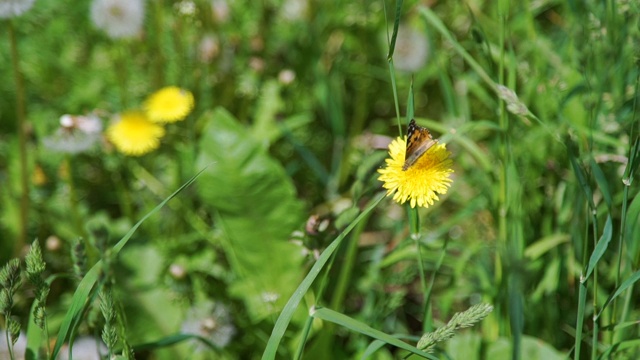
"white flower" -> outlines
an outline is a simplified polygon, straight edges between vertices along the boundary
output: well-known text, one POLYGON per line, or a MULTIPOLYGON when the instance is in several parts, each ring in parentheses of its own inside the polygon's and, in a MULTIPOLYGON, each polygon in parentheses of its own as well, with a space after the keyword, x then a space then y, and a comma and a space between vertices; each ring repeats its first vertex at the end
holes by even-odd
POLYGON ((410 72, 415 72, 425 65, 429 56, 429 44, 425 35, 421 32, 407 26, 401 25, 399 28, 393 58, 395 67, 398 69, 410 72))
POLYGON ((31 8, 35 0, 0 0, 0 18, 10 18, 18 16, 22 14, 31 8))
POLYGON ((94 0, 91 7, 91 19, 96 27, 104 31, 112 38, 130 38, 139 34, 142 28, 144 17, 144 4, 143 0, 94 0))
MULTIPOLYGON (((220 303, 215 303, 210 301, 206 301, 196 305, 188 310, 186 318, 181 327, 181 332, 187 334, 191 334, 200 336, 208 340, 214 345, 219 348, 223 348, 228 345, 236 331, 236 329, 232 323, 230 313, 226 307, 220 303)), ((198 341, 196 348, 197 351, 205 351, 208 349, 202 342, 198 341)))

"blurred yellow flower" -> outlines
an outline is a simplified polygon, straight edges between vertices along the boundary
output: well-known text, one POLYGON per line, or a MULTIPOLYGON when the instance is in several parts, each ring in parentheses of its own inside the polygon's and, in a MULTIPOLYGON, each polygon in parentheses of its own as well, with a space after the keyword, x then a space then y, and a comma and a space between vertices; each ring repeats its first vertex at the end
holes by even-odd
POLYGON ((383 186, 387 191, 387 196, 394 194, 393 199, 401 205, 409 199, 411 208, 417 206, 428 207, 438 200, 437 194, 446 194, 452 181, 448 175, 454 171, 450 168, 453 162, 449 158, 450 154, 446 149, 446 144, 435 144, 430 149, 417 159, 415 163, 403 171, 406 151, 406 137, 402 138, 398 137, 389 144, 389 152, 390 158, 386 159, 386 167, 377 171, 381 174, 378 179, 383 182, 383 186))
POLYGON ((154 122, 167 123, 176 122, 184 119, 191 111, 194 105, 194 97, 190 91, 173 86, 169 86, 161 89, 152 94, 145 102, 144 109, 150 120, 154 122))
POLYGON ((117 150, 127 155, 134 156, 141 156, 158 148, 160 144, 160 138, 164 137, 165 131, 163 127, 148 120, 144 113, 137 111, 130 111, 121 114, 118 121, 109 126, 106 132, 107 138, 113 143, 117 150))

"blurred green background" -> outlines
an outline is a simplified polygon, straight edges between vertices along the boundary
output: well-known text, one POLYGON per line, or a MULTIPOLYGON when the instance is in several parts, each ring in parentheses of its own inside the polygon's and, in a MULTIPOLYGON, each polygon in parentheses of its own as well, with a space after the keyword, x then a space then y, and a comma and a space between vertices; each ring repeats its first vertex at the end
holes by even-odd
MULTIPOLYGON (((394 89, 403 127, 407 111, 449 147, 454 163, 453 186, 435 205, 418 211, 421 228, 418 241, 410 239, 409 217, 413 212, 387 198, 358 224, 298 307, 276 357, 293 359, 300 342, 306 342, 304 359, 403 358, 407 353, 388 345, 368 355, 372 337, 317 319, 306 328, 310 306, 323 305, 377 329, 415 342, 424 333, 446 323, 454 313, 481 302, 492 304, 495 310, 478 325, 441 344, 436 355, 444 359, 636 358, 639 348, 637 272, 640 264, 639 187, 633 180, 638 158, 638 83, 639 5, 632 1, 404 1, 392 64, 386 59, 398 3, 387 1, 242 0, 140 1, 141 23, 131 36, 114 38, 90 17, 95 2, 39 0, 24 15, 0 21, 0 264, 24 255, 34 239, 41 244, 51 289, 46 306, 52 345, 83 273, 101 259, 100 285, 112 290, 119 316, 119 347, 152 343, 135 351, 139 359, 253 359, 261 357, 280 311, 322 251, 382 189, 376 170, 383 166, 388 142, 399 135, 394 89), (137 158, 121 154, 101 135, 88 151, 70 154, 47 147, 44 141, 60 128, 60 116, 96 114, 106 127, 123 111, 141 108, 148 95, 171 84, 193 92, 196 106, 185 120, 169 125, 158 149, 137 158), (113 246, 146 214, 203 168, 199 178, 143 223, 117 257, 113 246), (18 69, 24 84, 26 162, 21 160, 17 112, 21 90, 13 79, 18 69), (211 342, 208 347, 190 338, 165 347, 158 340, 182 332, 198 333, 211 342), (27 222, 21 219, 22 165, 28 173, 27 222), (428 289, 421 284, 416 243, 420 246, 428 289), (14 38, 19 58, 10 48, 14 38)), ((92 295, 77 334, 99 339, 104 324, 97 297, 92 295)), ((16 295, 12 314, 26 330, 33 293, 26 285, 16 295)))

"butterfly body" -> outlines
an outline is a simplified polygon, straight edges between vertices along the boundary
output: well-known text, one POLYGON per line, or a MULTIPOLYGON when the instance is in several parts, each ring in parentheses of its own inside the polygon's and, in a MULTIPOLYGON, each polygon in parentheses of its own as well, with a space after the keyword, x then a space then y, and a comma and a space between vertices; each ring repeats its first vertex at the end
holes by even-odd
POLYGON ((412 119, 409 124, 407 134, 407 141, 405 157, 405 161, 401 170, 405 171, 410 167, 435 144, 437 143, 437 140, 433 138, 429 130, 416 124, 415 120, 412 119))

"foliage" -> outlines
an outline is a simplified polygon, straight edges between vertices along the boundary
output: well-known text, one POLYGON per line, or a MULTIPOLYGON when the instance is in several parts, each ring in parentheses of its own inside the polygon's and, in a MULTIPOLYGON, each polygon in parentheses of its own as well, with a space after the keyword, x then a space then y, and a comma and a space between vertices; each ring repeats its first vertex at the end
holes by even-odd
MULTIPOLYGON (((457 2, 268 0, 261 2, 216 0, 166 1, 83 0, 70 5, 57 1, 28 2, 0 16, 0 59, 0 131, 0 338, 0 357, 55 358, 94 344, 90 351, 137 359, 403 358, 526 359, 635 358, 640 340, 637 324, 640 269, 640 198, 635 178, 640 160, 637 51, 640 5, 626 0, 457 2), (403 134, 412 117, 452 153, 451 187, 429 206, 416 209, 394 203, 378 179, 391 140, 403 134), (123 115, 134 112, 142 118, 126 132, 124 154, 113 126, 123 115), (100 8, 109 4, 131 10, 128 27, 118 29, 117 11, 101 17, 100 8), (460 316, 481 308, 476 304, 491 304, 493 311, 460 324, 460 316), (167 117, 151 124, 144 116, 151 108, 167 117), (151 137, 137 137, 144 128, 154 129, 151 137)), ((420 179, 416 179, 411 191, 421 192, 420 179)))

